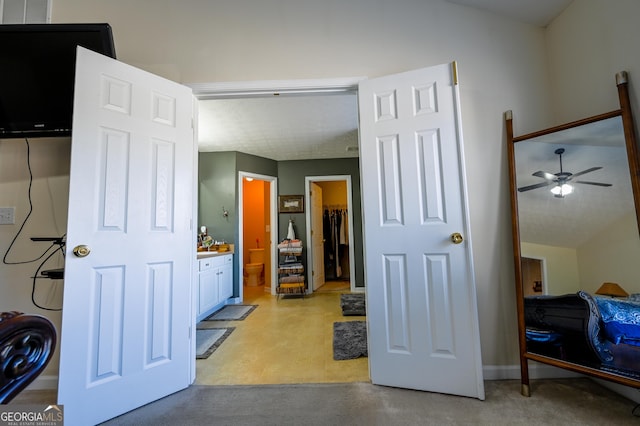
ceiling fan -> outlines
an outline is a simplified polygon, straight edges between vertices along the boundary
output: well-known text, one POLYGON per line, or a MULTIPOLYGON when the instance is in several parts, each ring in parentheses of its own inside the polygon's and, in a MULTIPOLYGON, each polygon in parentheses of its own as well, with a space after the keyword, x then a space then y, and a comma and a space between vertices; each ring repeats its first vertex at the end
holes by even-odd
POLYGON ((540 183, 526 186, 518 188, 518 192, 522 192, 554 185, 551 190, 555 197, 562 198, 566 195, 572 192, 573 188, 568 182, 606 187, 612 186, 612 184, 606 183, 586 181, 574 181, 573 179, 580 176, 603 168, 601 167, 592 167, 577 173, 572 173, 563 171, 562 162, 562 155, 566 150, 563 148, 558 148, 553 152, 559 156, 560 171, 554 174, 543 171, 538 171, 532 174, 532 175, 546 180, 540 183))

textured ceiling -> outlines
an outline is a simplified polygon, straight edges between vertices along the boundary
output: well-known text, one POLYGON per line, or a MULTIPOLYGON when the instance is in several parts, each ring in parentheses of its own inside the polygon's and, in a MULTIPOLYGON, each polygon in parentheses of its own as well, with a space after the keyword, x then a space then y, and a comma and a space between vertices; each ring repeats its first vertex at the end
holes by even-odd
POLYGON ((559 156, 553 152, 558 148, 564 148, 565 152, 562 157, 563 171, 575 173, 594 167, 603 168, 580 176, 574 180, 609 183, 613 186, 605 187, 573 183, 574 192, 562 198, 555 197, 550 191, 551 186, 518 193, 518 204, 521 241, 561 247, 576 247, 624 217, 633 214, 634 208, 624 137, 620 117, 532 139, 515 143, 517 188, 539 183, 544 179, 531 175, 540 170, 554 174, 559 172, 559 156))
POLYGON ((300 96, 279 96, 237 99, 222 99, 199 101, 199 151, 238 151, 279 161, 288 160, 358 157, 358 120, 357 97, 354 93, 341 94, 300 96))

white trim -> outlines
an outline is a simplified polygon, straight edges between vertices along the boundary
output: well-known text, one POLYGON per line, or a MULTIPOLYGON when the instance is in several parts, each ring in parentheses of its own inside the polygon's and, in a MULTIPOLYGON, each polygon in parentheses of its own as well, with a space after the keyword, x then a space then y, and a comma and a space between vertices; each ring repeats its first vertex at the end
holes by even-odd
MULTIPOLYGON (((586 377, 586 376, 567 370, 543 364, 530 361, 529 366, 530 379, 552 379, 569 378, 586 377)), ((521 380, 521 371, 519 365, 483 365, 482 369, 483 371, 484 380, 521 380)))
MULTIPOLYGON (((307 251, 307 281, 308 283, 307 294, 313 294, 312 268, 313 262, 313 252, 311 240, 311 198, 309 195, 311 182, 326 181, 343 181, 346 183, 347 195, 348 230, 349 248, 349 269, 350 289, 352 292, 356 291, 355 272, 355 263, 353 227, 353 216, 352 183, 350 175, 331 175, 329 176, 305 176, 305 209, 307 251)), ((358 291, 363 291, 365 287, 361 287, 358 291)))
POLYGON ((192 83, 184 85, 192 88, 194 95, 200 100, 249 97, 266 97, 288 95, 334 94, 358 91, 358 83, 367 77, 348 77, 346 78, 282 80, 249 81, 233 82, 203 83, 192 83))
POLYGON ((275 291, 277 280, 277 266, 278 262, 277 251, 277 241, 278 237, 277 230, 277 199, 278 195, 277 190, 277 177, 252 173, 250 172, 238 171, 238 241, 236 245, 236 251, 238 260, 239 290, 239 297, 235 300, 237 304, 243 302, 244 279, 243 270, 243 229, 244 225, 243 220, 243 178, 248 177, 270 183, 270 228, 271 240, 269 244, 269 250, 271 254, 271 269, 269 272, 271 276, 271 294, 276 295, 275 291))

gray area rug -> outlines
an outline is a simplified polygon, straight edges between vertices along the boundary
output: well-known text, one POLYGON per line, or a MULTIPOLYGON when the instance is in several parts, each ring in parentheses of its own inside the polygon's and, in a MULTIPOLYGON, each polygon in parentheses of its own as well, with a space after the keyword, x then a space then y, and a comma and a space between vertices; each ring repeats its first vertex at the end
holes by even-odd
POLYGON ((368 356, 367 343, 367 330, 365 321, 350 321, 346 322, 334 322, 333 326, 333 356, 334 360, 345 360, 368 356))
POLYGON ((205 359, 209 357, 224 341, 233 331, 235 327, 230 327, 226 328, 221 328, 199 329, 196 330, 196 359, 205 359))
POLYGON ((340 299, 340 303, 342 311, 343 316, 366 316, 365 295, 361 293, 355 293, 353 294, 341 294, 340 299))
POLYGON ((221 309, 217 311, 205 319, 203 321, 222 321, 239 320, 243 320, 259 305, 226 305, 221 309))

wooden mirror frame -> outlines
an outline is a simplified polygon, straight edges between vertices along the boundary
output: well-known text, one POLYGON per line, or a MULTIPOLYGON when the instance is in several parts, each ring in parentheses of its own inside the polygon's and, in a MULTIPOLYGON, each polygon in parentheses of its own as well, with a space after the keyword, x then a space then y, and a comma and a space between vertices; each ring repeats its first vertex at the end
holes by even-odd
POLYGON ((616 75, 620 109, 606 113, 516 137, 513 134, 513 118, 512 111, 505 112, 509 168, 513 239, 513 247, 515 271, 516 299, 520 356, 521 378, 521 393, 525 396, 530 396, 528 361, 531 360, 636 388, 640 388, 640 380, 575 363, 527 351, 527 344, 525 330, 525 316, 522 261, 518 207, 515 155, 514 143, 610 118, 621 116, 626 145, 632 189, 638 227, 640 230, 640 162, 628 89, 628 79, 627 74, 624 70, 616 75))

